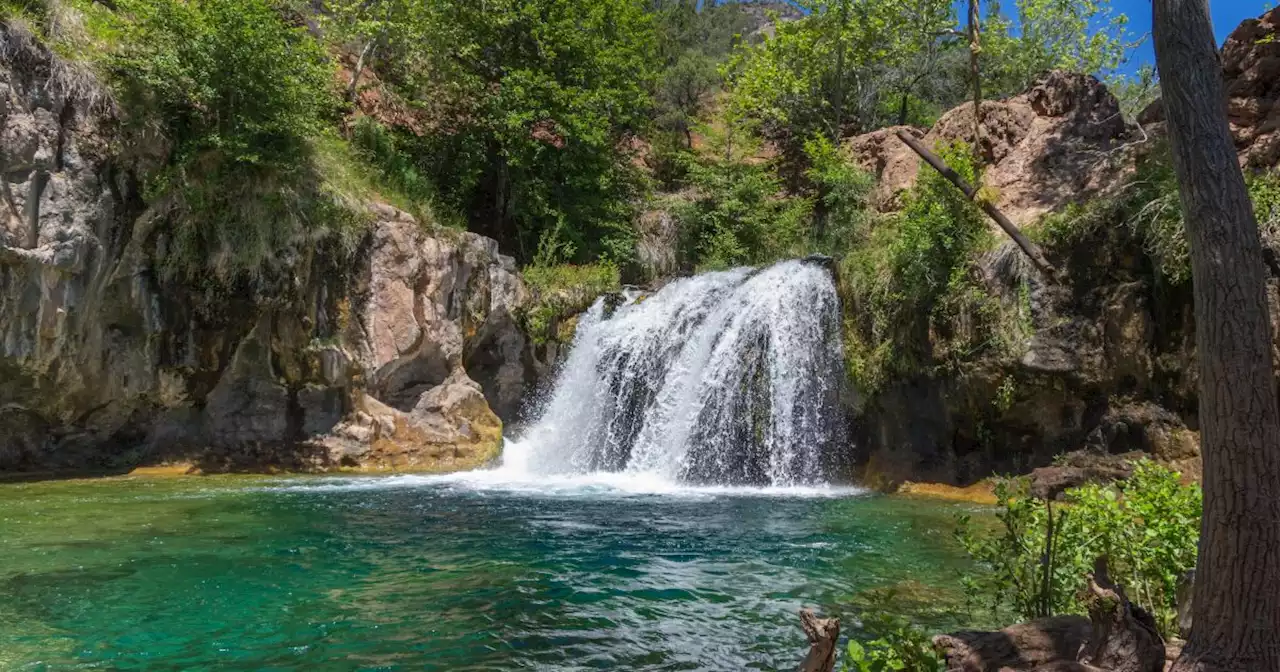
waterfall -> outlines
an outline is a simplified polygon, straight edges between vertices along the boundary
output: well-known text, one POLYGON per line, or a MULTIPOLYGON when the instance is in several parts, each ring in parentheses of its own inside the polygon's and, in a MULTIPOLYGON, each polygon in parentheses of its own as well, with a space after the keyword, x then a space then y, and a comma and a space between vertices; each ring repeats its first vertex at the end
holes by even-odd
POLYGON ((637 473, 683 483, 782 486, 821 484, 832 476, 840 455, 847 452, 840 402, 843 374, 839 299, 830 273, 820 261, 781 261, 763 270, 745 268, 708 273, 672 282, 651 296, 629 290, 620 297, 602 297, 580 318, 571 348, 537 419, 518 440, 520 468, 534 474, 637 473))

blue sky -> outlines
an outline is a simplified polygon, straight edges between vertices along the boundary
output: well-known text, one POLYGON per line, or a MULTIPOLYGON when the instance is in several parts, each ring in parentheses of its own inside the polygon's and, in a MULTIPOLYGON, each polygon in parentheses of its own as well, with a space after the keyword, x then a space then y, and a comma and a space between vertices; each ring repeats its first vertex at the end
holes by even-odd
MULTIPOLYGON (((1261 15, 1270 3, 1266 0, 1209 0, 1213 23, 1219 45, 1225 40, 1226 36, 1245 19, 1261 15)), ((1151 0, 1112 0, 1112 5, 1115 12, 1124 13, 1130 18, 1130 30, 1136 35, 1142 35, 1150 32, 1151 24, 1151 0)), ((1144 63, 1154 65, 1155 59, 1151 42, 1149 37, 1136 52, 1128 65, 1123 69, 1127 72, 1134 72, 1144 63)))

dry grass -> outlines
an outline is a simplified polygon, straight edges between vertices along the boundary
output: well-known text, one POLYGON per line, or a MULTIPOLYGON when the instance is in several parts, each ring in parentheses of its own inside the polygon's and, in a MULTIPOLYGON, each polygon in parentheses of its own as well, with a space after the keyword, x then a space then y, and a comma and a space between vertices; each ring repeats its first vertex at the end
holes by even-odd
POLYGON ((45 15, 39 19, 40 25, 35 25, 31 17, 20 15, 8 16, 0 30, 0 61, 14 65, 22 65, 36 73, 47 73, 46 87, 54 96, 78 103, 95 113, 115 116, 119 110, 115 95, 99 75, 88 55, 94 51, 83 13, 71 5, 54 0, 49 0, 45 6, 45 15), (54 45, 58 50, 51 49, 49 45, 54 45))

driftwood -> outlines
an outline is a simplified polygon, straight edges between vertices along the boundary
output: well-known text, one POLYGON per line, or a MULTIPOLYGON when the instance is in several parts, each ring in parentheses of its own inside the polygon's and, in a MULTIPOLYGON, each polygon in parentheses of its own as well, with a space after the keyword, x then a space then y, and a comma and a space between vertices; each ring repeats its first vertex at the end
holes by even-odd
POLYGON ((1011 220, 993 204, 984 199, 978 198, 978 190, 963 179, 955 170, 951 168, 939 157, 927 149, 914 137, 902 130, 897 130, 896 135, 926 162, 961 190, 969 200, 976 202, 982 209, 1014 242, 1046 278, 1057 279, 1057 272, 1053 265, 1045 258, 1037 246, 1029 240, 1011 220))
POLYGON ((1016 624, 999 631, 964 631, 935 636, 932 640, 935 648, 945 658, 949 672, 994 672, 998 670, 1038 671, 1062 661, 1075 661, 1083 647, 1087 644, 1091 630, 1089 621, 1083 617, 1074 615, 1062 615, 1016 624))
POLYGON ((799 668, 799 672, 832 672, 835 666, 837 645, 840 629, 839 618, 819 618, 810 609, 802 609, 799 613, 802 627, 810 643, 810 649, 799 668))
POLYGON ((1095 563, 1095 570, 1090 579, 1086 600, 1092 626, 1092 634, 1083 659, 1085 663, 1114 672, 1163 672, 1166 655, 1164 642, 1159 633, 1154 618, 1145 610, 1129 601, 1121 586, 1115 585, 1108 575, 1106 558, 1099 558, 1095 563))
POLYGON ((1166 660, 1166 650, 1153 618, 1140 607, 1129 602, 1122 588, 1112 583, 1107 572, 1105 559, 1099 559, 1090 578, 1086 596, 1089 620, 1076 616, 1058 616, 1039 619, 993 632, 969 631, 937 636, 933 640, 935 648, 945 657, 948 672, 1163 672, 1166 660))

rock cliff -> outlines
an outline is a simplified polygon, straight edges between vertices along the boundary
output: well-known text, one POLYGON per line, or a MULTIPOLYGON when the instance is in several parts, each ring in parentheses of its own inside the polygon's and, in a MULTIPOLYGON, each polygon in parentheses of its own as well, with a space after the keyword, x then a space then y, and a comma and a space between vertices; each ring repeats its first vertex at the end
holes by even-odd
MULTIPOLYGON (((1243 167, 1256 169, 1272 167, 1280 161, 1280 52, 1280 8, 1270 10, 1258 18, 1246 20, 1229 35, 1220 52, 1228 102, 1228 117, 1243 167)), ((1164 121, 1162 103, 1157 100, 1139 115, 1139 122, 1158 132, 1164 121)))
POLYGON ((516 319, 529 295, 510 258, 499 254, 495 241, 470 233, 432 229, 393 207, 370 205, 366 230, 354 253, 339 253, 322 241, 306 241, 281 252, 282 278, 271 292, 200 292, 157 272, 167 244, 159 204, 144 201, 138 175, 143 148, 123 146, 119 119, 104 90, 19 30, 5 27, 0 43, 0 193, 5 214, 0 221, 0 472, 121 468, 175 460, 208 470, 367 468, 456 469, 482 464, 499 454, 503 418, 512 418, 535 371, 533 352, 516 319))
MULTIPOLYGON (((1198 472, 1197 403, 1190 283, 1174 284, 1159 276, 1142 235, 1118 216, 1067 242, 1046 241, 1045 252, 1064 273, 1062 282, 1050 282, 1018 265, 1018 252, 1008 244, 985 255, 975 270, 989 295, 1027 304, 1029 335, 1014 352, 993 350, 924 368, 916 375, 896 378, 865 403, 857 418, 866 477, 888 486, 907 478, 966 484, 995 473, 1024 473, 1050 464, 1059 455, 1081 451, 1100 456, 1143 451, 1193 474, 1198 472)), ((1021 225, 1033 227, 1047 213, 1060 212, 1069 205, 1106 201, 1124 187, 1138 160, 1159 141, 1122 121, 1116 99, 1093 77, 1051 72, 1025 93, 1008 100, 984 102, 981 151, 987 166, 982 179, 998 206, 1021 225)), ((853 157, 878 176, 880 207, 894 210, 899 192, 913 184, 920 168, 916 156, 887 129, 853 139, 846 147, 853 157)), ((948 111, 930 131, 911 130, 933 146, 973 137, 972 105, 948 111)), ((1094 460, 1080 458, 1069 477, 1089 478, 1094 460)), ((946 336, 930 331, 931 349, 946 336)), ((956 323, 941 330, 962 331, 956 323)))

